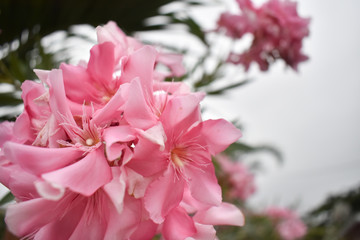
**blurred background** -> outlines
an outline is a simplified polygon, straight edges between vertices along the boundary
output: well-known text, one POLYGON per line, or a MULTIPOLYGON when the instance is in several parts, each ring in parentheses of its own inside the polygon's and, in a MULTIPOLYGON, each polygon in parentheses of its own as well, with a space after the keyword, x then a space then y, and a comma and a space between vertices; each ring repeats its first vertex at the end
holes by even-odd
MULTIPOLYGON (((261 168, 257 170, 256 179, 257 191, 248 201, 253 208, 264 208, 270 205, 292 206, 304 214, 321 205, 331 196, 338 196, 359 187, 360 183, 360 71, 359 63, 360 44, 360 2, 355 0, 297 0, 299 15, 305 17, 311 17, 310 36, 305 39, 303 50, 311 59, 300 65, 298 73, 287 67, 279 60, 266 72, 260 72, 256 65, 252 65, 249 72, 240 71, 240 79, 252 79, 250 83, 238 88, 234 88, 221 95, 209 95, 203 103, 206 118, 224 118, 240 122, 243 129, 243 140, 251 145, 268 145, 280 150, 283 161, 278 161, 277 156, 264 152, 243 155, 245 162, 261 161, 261 168)), ((171 0, 91 1, 1 0, 0 7, 0 111, 1 120, 13 120, 21 112, 20 87, 22 80, 36 78, 32 72, 34 68, 49 69, 57 67, 60 61, 76 62, 89 56, 89 50, 96 40, 94 27, 113 19, 127 34, 134 34, 144 41, 167 45, 173 42, 186 31, 196 35, 198 39, 188 36, 177 40, 177 48, 184 50, 184 45, 201 54, 204 50, 198 26, 204 31, 212 30, 220 13, 233 8, 236 4, 230 0, 222 1, 180 1, 164 7, 171 0), (191 18, 168 14, 173 8, 185 8, 191 18), (169 23, 175 24, 172 28, 168 28, 169 23)), ((254 0, 255 4, 259 5, 266 1, 254 0)), ((191 65, 191 56, 184 59, 191 65)), ((6 191, 2 188, 3 196, 6 191)))

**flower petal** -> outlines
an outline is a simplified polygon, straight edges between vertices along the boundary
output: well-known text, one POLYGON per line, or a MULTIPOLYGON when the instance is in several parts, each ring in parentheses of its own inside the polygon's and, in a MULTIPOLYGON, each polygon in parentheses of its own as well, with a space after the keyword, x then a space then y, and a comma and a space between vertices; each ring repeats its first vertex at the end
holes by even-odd
POLYGON ((109 213, 107 227, 105 235, 102 239, 107 240, 127 240, 132 239, 136 240, 136 238, 130 238, 130 235, 138 228, 141 221, 142 213, 142 207, 141 200, 135 199, 129 195, 125 194, 124 199, 124 207, 122 213, 120 214, 114 209, 110 208, 109 213))
POLYGON ((168 164, 166 155, 159 149, 159 145, 152 142, 145 138, 139 138, 139 140, 135 147, 133 159, 128 162, 126 166, 132 169, 145 177, 149 177, 167 169, 168 164))
POLYGON ((135 139, 136 139, 135 133, 136 134, 135 130, 129 126, 127 125, 121 125, 123 126, 118 126, 106 128, 103 133, 103 138, 106 143, 106 152, 108 160, 112 161, 120 157, 122 153, 122 150, 127 147, 126 143, 135 139))
POLYGON ((126 183, 126 175, 121 171, 119 167, 113 167, 111 168, 113 177, 111 181, 102 187, 114 205, 119 214, 122 212, 123 208, 123 202, 125 193, 126 183))
POLYGON ((205 210, 201 210, 196 213, 194 217, 194 220, 199 223, 209 225, 226 225, 243 226, 245 222, 244 216, 243 215, 241 211, 234 205, 227 203, 221 203, 221 205, 219 206, 210 207, 209 209, 205 210))
POLYGON ((94 115, 92 121, 94 123, 98 126, 101 126, 119 118, 118 116, 122 116, 121 115, 122 110, 120 109, 124 104, 123 92, 127 89, 127 86, 122 85, 117 91, 111 98, 107 104, 94 113, 94 115))
POLYGON ((17 143, 11 142, 6 142, 3 149, 6 157, 11 161, 15 163, 20 165, 24 169, 30 171, 37 175, 56 170, 66 166, 75 161, 81 157, 82 152, 74 148, 45 148, 26 145, 22 145, 17 143))
POLYGON ((223 151, 231 144, 236 141, 241 137, 241 133, 239 129, 237 129, 234 125, 223 119, 216 120, 209 120, 202 122, 202 130, 201 135, 206 139, 209 151, 213 156, 223 151))
POLYGON ((65 192, 65 189, 62 187, 55 184, 52 184, 45 181, 35 181, 34 184, 36 188, 38 193, 44 198, 50 200, 56 201, 62 198, 65 192))
POLYGON ((185 240, 215 240, 216 238, 216 231, 212 225, 205 225, 197 223, 195 223, 196 230, 196 234, 194 236, 186 238, 185 240))
POLYGON ((82 194, 86 196, 90 196, 98 189, 110 181, 112 176, 111 171, 103 152, 103 148, 99 148, 85 156, 84 158, 73 164, 61 169, 51 172, 43 174, 42 177, 46 180, 52 183, 55 183, 61 186, 67 187, 73 191, 82 194))
POLYGON ((34 240, 44 239, 59 240, 69 239, 69 238, 77 226, 80 220, 83 215, 83 213, 85 206, 84 204, 76 204, 76 207, 72 207, 70 212, 67 213, 69 214, 63 214, 61 218, 57 221, 53 221, 40 229, 36 234, 34 238, 34 240))
POLYGON ((163 125, 164 129, 168 136, 174 135, 175 136, 179 136, 181 132, 183 132, 195 123, 201 120, 200 113, 199 102, 200 104, 200 99, 193 94, 186 95, 175 97, 169 100, 160 118, 163 125))
POLYGON ((54 214, 58 202, 39 198, 28 201, 22 202, 8 206, 5 221, 7 224, 9 231, 13 233, 18 236, 25 236, 33 233, 45 225, 55 220, 58 214, 54 214))
POLYGON ((175 176, 174 168, 169 167, 162 176, 161 176, 149 185, 144 197, 145 205, 146 210, 148 211, 152 220, 156 223, 161 223, 171 210, 178 206, 182 198, 184 190, 184 180, 175 176))
POLYGON ((189 178, 189 183, 191 194, 195 199, 203 203, 207 204, 211 206, 216 206, 220 204, 222 200, 221 193, 221 189, 218 183, 215 175, 214 166, 210 163, 201 167, 201 169, 190 167, 190 166, 186 168, 186 174, 189 178))
POLYGON ((166 218, 163 224, 162 231, 162 233, 165 239, 178 240, 184 240, 185 238, 193 236, 196 232, 196 229, 194 223, 192 219, 186 212, 186 211, 179 207, 177 208, 172 210, 166 218))
POLYGON ((97 95, 97 90, 91 82, 91 78, 87 71, 85 67, 81 66, 75 66, 68 64, 63 63, 59 66, 63 73, 64 84, 66 92, 66 96, 71 100, 77 103, 82 104, 85 102, 89 103, 95 100, 97 95))
POLYGON ((50 97, 49 102, 51 110, 55 115, 56 119, 61 123, 65 121, 67 123, 73 126, 76 126, 76 124, 69 107, 65 93, 62 71, 57 69, 53 69, 49 74, 49 93, 50 97))
POLYGON ((148 104, 147 97, 144 92, 141 86, 140 80, 137 78, 130 83, 129 92, 131 92, 128 97, 127 101, 125 105, 124 113, 124 117, 129 124, 134 127, 146 130, 150 127, 156 124, 157 119, 155 115, 148 104))
POLYGON ((98 44, 93 47, 90 52, 90 57, 87 70, 92 77, 94 81, 98 83, 99 85, 107 87, 109 85, 113 78, 115 60, 114 51, 114 44, 110 42, 103 42, 105 43, 98 44))

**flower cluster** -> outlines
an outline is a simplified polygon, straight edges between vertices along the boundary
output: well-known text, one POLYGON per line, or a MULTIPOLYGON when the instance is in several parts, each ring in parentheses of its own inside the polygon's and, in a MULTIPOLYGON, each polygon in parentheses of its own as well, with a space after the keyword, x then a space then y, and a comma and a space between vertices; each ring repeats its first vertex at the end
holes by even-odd
POLYGON ((241 14, 239 15, 228 13, 223 13, 218 21, 218 28, 225 30, 226 34, 234 38, 241 38, 244 34, 249 33, 254 37, 250 48, 244 52, 240 54, 232 52, 229 57, 228 61, 237 64, 243 64, 248 71, 251 62, 257 62, 262 71, 266 71, 271 63, 278 59, 283 59, 287 65, 296 70, 300 62, 306 61, 309 58, 301 52, 303 38, 309 35, 308 27, 310 19, 300 17, 297 12, 297 4, 288 0, 270 0, 258 8, 255 7, 250 0, 236 0, 241 10, 241 14))
POLYGON ((286 208, 272 207, 271 207, 266 210, 265 214, 275 221, 276 229, 281 238, 285 240, 293 240, 298 239, 302 237, 306 234, 307 230, 306 226, 296 214, 296 213, 286 208))
POLYGON ((199 104, 205 94, 191 91, 184 83, 162 81, 167 76, 178 76, 184 73, 180 56, 158 52, 154 47, 144 45, 123 33, 112 21, 97 30, 98 44, 92 47, 89 61, 76 65, 62 64, 60 68, 49 71, 35 70, 40 82, 26 81, 22 84, 24 111, 17 119, 15 123, 5 122, 0 125, 0 182, 9 188, 16 198, 16 203, 7 207, 6 222, 10 231, 20 237, 39 239, 126 239, 139 240, 152 239, 157 233, 167 240, 198 239, 216 239, 214 225, 243 225, 244 219, 241 211, 231 204, 222 202, 221 189, 217 182, 211 157, 219 153, 241 136, 240 131, 223 119, 202 121, 199 104), (159 63, 168 67, 168 72, 157 71, 159 63))
POLYGON ((216 157, 216 160, 219 164, 221 170, 219 176, 222 181, 224 181, 223 185, 228 187, 226 194, 229 199, 239 199, 244 201, 248 199, 251 195, 255 193, 256 189, 254 176, 242 162, 238 161, 233 161, 226 155, 221 154, 216 157))

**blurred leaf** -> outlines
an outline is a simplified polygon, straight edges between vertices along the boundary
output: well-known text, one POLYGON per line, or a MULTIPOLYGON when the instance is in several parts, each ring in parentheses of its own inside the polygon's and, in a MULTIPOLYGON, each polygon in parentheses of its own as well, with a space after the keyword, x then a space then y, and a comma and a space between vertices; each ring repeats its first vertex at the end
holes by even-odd
POLYGON ((271 146, 266 145, 252 146, 244 143, 236 142, 232 144, 225 150, 225 153, 231 155, 237 152, 243 153, 247 153, 266 152, 270 153, 273 155, 274 155, 279 162, 283 162, 283 158, 282 155, 279 150, 271 146))
POLYGON ((7 114, 0 117, 0 122, 7 121, 15 121, 16 119, 16 115, 15 113, 13 114, 7 114))
POLYGON ((206 42, 205 35, 204 31, 201 29, 200 25, 195 22, 190 16, 188 16, 183 19, 178 18, 174 17, 172 19, 174 23, 181 23, 187 26, 190 33, 191 33, 199 39, 206 45, 208 46, 208 43, 206 42))
POLYGON ((14 197, 12 193, 10 192, 4 196, 0 201, 0 206, 1 206, 15 199, 14 198, 14 197))
POLYGON ((128 32, 132 32, 145 29, 143 23, 144 19, 156 15, 160 6, 173 1, 171 0, 154 0, 150 1, 146 0, 79 0, 75 1, 71 0, 0 0, 0 23, 6 23, 1 25, 0 44, 5 43, 21 37, 21 33, 26 29, 32 31, 36 25, 38 29, 41 37, 58 30, 66 30, 71 26, 77 24, 89 24, 95 26, 104 24, 110 20, 117 22, 119 26, 128 32))
POLYGON ((22 103, 22 100, 18 98, 13 94, 15 93, 0 93, 0 106, 11 106, 18 105, 22 103))
POLYGON ((250 82, 252 81, 250 80, 244 80, 242 81, 237 83, 231 84, 227 86, 221 88, 217 90, 207 91, 207 94, 212 95, 217 95, 222 94, 227 90, 228 90, 238 87, 243 86, 249 83, 250 82))

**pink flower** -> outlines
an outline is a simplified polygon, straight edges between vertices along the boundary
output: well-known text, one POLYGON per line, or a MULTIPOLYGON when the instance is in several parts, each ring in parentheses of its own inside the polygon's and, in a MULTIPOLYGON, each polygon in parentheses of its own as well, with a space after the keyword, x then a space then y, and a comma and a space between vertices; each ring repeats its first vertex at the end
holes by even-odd
MULTIPOLYGON (((115 48, 115 62, 121 62, 123 57, 130 55, 135 51, 143 47, 143 44, 137 40, 131 37, 126 36, 117 26, 115 22, 110 21, 105 25, 96 27, 98 40, 99 43, 110 42, 114 44, 115 48)), ((182 56, 177 54, 172 54, 160 52, 156 59, 156 63, 165 65, 169 70, 167 73, 163 73, 156 71, 154 77, 158 80, 162 80, 167 77, 171 77, 174 76, 179 77, 185 74, 186 70, 182 64, 182 56)), ((118 70, 122 66, 118 65, 118 70)))
POLYGON ((253 194, 256 190, 254 176, 241 162, 237 161, 235 162, 230 160, 227 156, 223 155, 219 155, 215 158, 220 165, 221 171, 221 176, 225 182, 229 184, 228 197, 233 198, 231 199, 238 198, 242 200, 245 200, 253 194))
POLYGON ((126 195, 124 201, 124 208, 120 215, 108 197, 103 191, 99 191, 88 197, 68 192, 58 201, 49 200, 42 198, 35 198, 21 202, 17 204, 9 206, 5 219, 10 231, 19 236, 37 239, 114 239, 128 239, 135 230, 140 220, 141 214, 141 202, 126 195))
POLYGON ((242 11, 241 15, 236 15, 228 13, 223 13, 218 22, 219 29, 225 29, 226 34, 234 38, 241 38, 244 34, 249 33, 253 35, 253 40, 251 48, 240 54, 236 53, 230 53, 228 61, 236 64, 240 64, 244 65, 247 71, 253 61, 258 63, 262 71, 266 71, 271 63, 278 59, 283 59, 287 65, 296 70, 299 63, 307 60, 309 58, 301 52, 303 38, 309 35, 308 27, 310 19, 306 18, 302 18, 298 15, 295 2, 291 2, 288 0, 270 0, 258 8, 254 7, 250 0, 237 0, 242 11))
POLYGON ((0 182, 9 188, 16 198, 16 203, 10 206, 7 212, 6 221, 10 231, 20 237, 39 239, 150 239, 158 233, 162 233, 165 239, 208 239, 215 238, 214 224, 243 226, 244 220, 241 211, 234 206, 221 202, 221 190, 216 178, 210 156, 217 154, 242 135, 233 125, 223 119, 202 121, 199 104, 204 97, 204 93, 191 93, 186 84, 159 81, 155 65, 159 62, 168 66, 172 74, 181 74, 180 59, 177 55, 162 54, 152 47, 143 45, 134 39, 128 37, 111 22, 97 29, 99 43, 92 48, 89 61, 76 66, 64 64, 50 71, 39 70, 35 71, 42 83, 27 81, 22 85, 25 110, 14 123, 7 122, 0 124, 0 182), (220 212, 225 212, 226 219, 218 216, 220 212))
POLYGON ((189 188, 192 196, 206 206, 218 206, 221 202, 221 190, 214 173, 214 168, 211 161, 211 154, 214 155, 222 151, 230 144, 235 141, 241 136, 240 132, 229 123, 224 120, 209 120, 201 123, 199 106, 198 104, 200 100, 197 96, 187 95, 172 98, 167 104, 160 118, 164 130, 165 138, 164 148, 163 152, 160 146, 145 138, 140 138, 134 153, 134 159, 127 165, 131 168, 144 176, 156 176, 154 180, 149 186, 144 196, 145 204, 145 208, 149 211, 151 219, 157 223, 161 223, 169 212, 181 203, 185 186, 189 188), (152 156, 150 159, 146 156, 152 156))
POLYGON ((266 210, 264 213, 275 221, 277 231, 280 236, 285 240, 294 240, 302 237, 306 234, 307 230, 307 228, 305 224, 298 217, 295 212, 292 211, 286 208, 271 207, 266 210))

